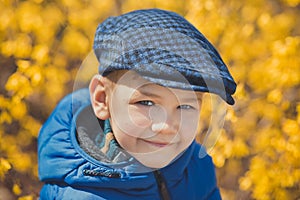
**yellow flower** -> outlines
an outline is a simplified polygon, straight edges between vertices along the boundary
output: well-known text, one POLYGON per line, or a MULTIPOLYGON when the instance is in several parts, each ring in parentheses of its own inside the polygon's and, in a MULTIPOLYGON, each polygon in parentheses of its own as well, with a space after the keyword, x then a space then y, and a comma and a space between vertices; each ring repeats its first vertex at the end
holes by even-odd
POLYGON ((292 136, 293 135, 299 135, 300 132, 299 123, 297 123, 297 121, 289 119, 286 119, 283 123, 283 131, 288 135, 292 136))
POLYGON ((239 183, 240 189, 245 190, 249 190, 251 188, 252 184, 252 180, 248 177, 242 177, 239 181, 239 183))
POLYGON ((249 155, 249 149, 245 142, 240 139, 236 139, 235 141, 234 139, 232 146, 233 144, 232 156, 235 157, 244 157, 248 155, 249 155))
POLYGON ((300 0, 285 0, 285 3, 286 1, 288 5, 295 7, 300 4, 300 0))
POLYGON ((74 28, 70 28, 65 32, 62 43, 63 47, 63 48, 69 56, 73 58, 82 57, 87 53, 90 47, 89 40, 81 33, 75 29, 74 28))
POLYGON ((12 117, 18 120, 22 119, 26 114, 27 112, 27 108, 25 103, 21 101, 21 99, 17 97, 13 97, 11 103, 10 107, 9 108, 10 113, 12 117))
POLYGON ((0 157, 0 180, 3 180, 5 175, 7 172, 8 171, 10 170, 12 166, 11 165, 5 158, 0 157))
POLYGON ((271 91, 270 91, 267 97, 267 100, 272 103, 279 104, 281 102, 282 98, 282 93, 279 89, 275 89, 271 91))
POLYGON ((19 196, 18 200, 33 200, 34 199, 33 195, 28 195, 20 197, 19 196))
POLYGON ((36 29, 38 29, 42 27, 43 23, 40 13, 42 13, 41 11, 41 7, 40 7, 36 4, 33 2, 29 1, 25 1, 20 3, 16 13, 16 18, 18 19, 19 27, 23 33, 29 33, 36 29))
POLYGON ((21 152, 19 149, 14 152, 11 152, 9 156, 10 161, 16 170, 23 173, 31 169, 31 166, 33 162, 30 154, 25 153, 21 152))
POLYGON ((9 77, 8 81, 7 81, 5 86, 6 90, 7 90, 13 93, 18 95, 19 98, 23 98, 27 96, 32 93, 32 89, 30 85, 30 83, 27 77, 26 77, 21 73, 17 72, 15 73, 9 77))
POLYGON ((0 22, 1 20, 0 27, 0 31, 4 31, 8 29, 6 28, 9 28, 12 23, 13 25, 14 15, 13 10, 11 8, 7 7, 2 7, 0 4, 0 22))
POLYGON ((12 190, 15 195, 20 195, 22 192, 22 190, 18 184, 14 184, 12 190))
POLYGON ((34 46, 31 56, 31 58, 38 62, 40 64, 44 64, 50 61, 48 60, 50 59, 48 55, 49 53, 49 47, 45 45, 37 45, 35 46, 34 46))

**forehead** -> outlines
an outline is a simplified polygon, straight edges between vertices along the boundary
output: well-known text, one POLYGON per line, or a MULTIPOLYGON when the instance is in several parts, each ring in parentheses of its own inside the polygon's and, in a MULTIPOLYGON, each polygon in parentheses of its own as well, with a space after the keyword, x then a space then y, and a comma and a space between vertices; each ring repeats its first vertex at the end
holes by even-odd
POLYGON ((137 73, 133 71, 123 70, 121 70, 123 71, 118 73, 118 80, 116 81, 116 85, 122 87, 124 90, 124 87, 128 89, 131 89, 132 92, 136 94, 141 94, 153 96, 165 96, 174 95, 178 97, 183 98, 201 100, 202 98, 203 93, 201 92, 196 92, 191 90, 187 90, 172 88, 162 86, 149 81, 145 79, 137 73))
POLYGON ((202 93, 198 92, 194 92, 194 91, 178 89, 161 86, 154 83, 148 82, 148 83, 143 85, 138 88, 136 88, 136 92, 139 92, 146 95, 150 95, 165 96, 169 96, 172 94, 176 96, 181 98, 193 100, 192 99, 198 100, 202 98, 202 93))

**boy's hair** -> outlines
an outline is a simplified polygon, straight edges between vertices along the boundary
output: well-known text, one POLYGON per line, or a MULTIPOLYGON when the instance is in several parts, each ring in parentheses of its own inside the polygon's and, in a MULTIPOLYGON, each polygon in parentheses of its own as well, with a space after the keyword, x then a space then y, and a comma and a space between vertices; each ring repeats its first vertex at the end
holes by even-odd
POLYGON ((94 42, 94 51, 100 63, 99 69, 99 73, 105 76, 116 70, 134 70, 145 79, 163 86, 204 92, 209 92, 217 94, 221 97, 229 104, 235 104, 232 95, 236 89, 236 85, 225 64, 216 50, 198 30, 181 16, 173 12, 156 9, 134 11, 117 17, 109 18, 99 25, 96 31, 94 42))
POLYGON ((122 76, 127 72, 129 71, 127 70, 115 70, 117 71, 113 71, 106 75, 105 77, 109 79, 112 83, 117 83, 122 76))

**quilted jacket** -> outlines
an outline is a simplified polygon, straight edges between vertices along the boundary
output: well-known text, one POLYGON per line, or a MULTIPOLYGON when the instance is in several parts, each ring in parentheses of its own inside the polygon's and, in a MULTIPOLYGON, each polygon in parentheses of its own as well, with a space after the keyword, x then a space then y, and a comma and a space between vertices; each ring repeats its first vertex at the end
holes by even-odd
POLYGON ((113 164, 104 163, 92 157, 81 148, 77 140, 76 133, 76 122, 82 111, 90 106, 90 102, 88 89, 81 89, 65 97, 58 105, 41 129, 38 139, 38 167, 40 180, 45 183, 40 193, 40 199, 60 199, 65 200, 78 199, 87 200, 120 199, 124 200, 131 199, 141 199, 150 200, 169 199, 180 200, 184 199, 191 200, 203 200, 201 199, 217 200, 221 199, 219 190, 217 186, 214 168, 211 157, 207 155, 201 158, 199 157, 199 153, 201 146, 194 141, 177 159, 167 166, 158 170, 153 170, 137 173, 133 170, 143 167, 140 163, 134 160, 113 164))

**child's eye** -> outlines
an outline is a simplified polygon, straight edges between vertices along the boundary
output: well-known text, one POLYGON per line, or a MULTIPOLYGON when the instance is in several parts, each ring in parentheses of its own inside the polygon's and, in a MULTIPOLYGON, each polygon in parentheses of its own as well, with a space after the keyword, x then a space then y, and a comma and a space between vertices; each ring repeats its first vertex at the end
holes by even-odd
POLYGON ((149 100, 142 100, 144 101, 140 101, 136 103, 146 106, 153 106, 154 104, 155 103, 149 100))
POLYGON ((177 109, 182 109, 186 110, 190 109, 194 109, 194 107, 190 105, 181 105, 177 107, 179 108, 177 109))

